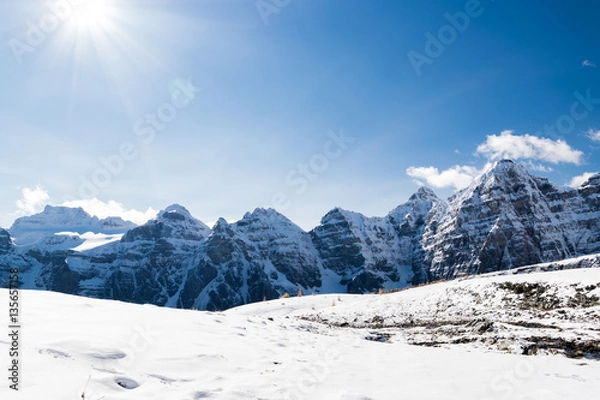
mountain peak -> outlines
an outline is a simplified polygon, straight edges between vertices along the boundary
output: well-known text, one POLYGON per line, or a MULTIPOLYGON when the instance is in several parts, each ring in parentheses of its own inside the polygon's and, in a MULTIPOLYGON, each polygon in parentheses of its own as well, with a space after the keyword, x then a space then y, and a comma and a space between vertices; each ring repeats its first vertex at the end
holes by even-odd
POLYGON ((178 204, 172 204, 159 212, 156 218, 149 221, 145 224, 129 231, 124 235, 122 241, 127 242, 132 242, 138 240, 156 240, 159 238, 171 238, 195 241, 201 241, 208 236, 210 232, 210 228, 201 221, 193 217, 189 211, 184 207, 178 204))
POLYGON ((327 225, 332 223, 336 223, 342 221, 352 226, 363 226, 364 222, 368 218, 362 214, 355 212, 343 209, 339 207, 335 207, 322 217, 321 221, 321 225, 327 225))
POLYGON ((238 227, 243 227, 250 226, 253 228, 260 228, 275 227, 279 228, 293 226, 298 229, 301 229, 284 215, 272 208, 257 208, 252 212, 246 212, 243 218, 234 224, 238 227))
POLYGON ((596 187, 600 186, 600 173, 595 173, 595 174, 588 178, 581 186, 581 188, 596 187))
POLYGON ((436 204, 443 203, 443 201, 435 194, 433 190, 422 185, 408 200, 407 202, 397 207, 388 214, 388 216, 394 224, 400 224, 404 222, 408 222, 412 226, 425 220, 428 214, 436 204))
POLYGON ((231 226, 230 225, 228 221, 222 217, 219 217, 212 229, 213 231, 217 231, 227 229, 231 226))
POLYGON ((494 186, 503 182, 514 182, 519 180, 528 181, 533 178, 526 167, 509 159, 504 159, 495 162, 477 178, 473 182, 472 187, 478 187, 482 185, 487 186, 494 186))
POLYGON ((92 218, 92 216, 88 213, 81 207, 74 207, 58 206, 46 205, 43 211, 37 215, 43 214, 46 215, 60 215, 79 216, 87 218, 92 218))
POLYGON ((195 218, 191 214, 185 207, 176 203, 171 205, 160 211, 157 216, 157 219, 168 218, 166 219, 183 219, 181 218, 172 218, 174 214, 186 219, 195 218))
POLYGON ((177 231, 191 230, 196 232, 200 237, 204 237, 208 236, 210 229, 206 224, 192 216, 192 215, 185 207, 178 204, 173 204, 159 212, 156 220, 170 226, 177 227, 177 231))
POLYGON ((274 219, 272 218, 279 219, 288 219, 284 215, 272 208, 256 208, 251 212, 247 212, 242 219, 247 220, 245 219, 265 218, 274 219))
POLYGON ((525 173, 529 176, 529 173, 525 167, 521 164, 517 163, 510 159, 503 159, 501 160, 495 161, 487 172, 487 173, 500 174, 504 174, 514 172, 525 173))
POLYGON ((413 201, 421 199, 426 200, 439 200, 439 198, 434 191, 430 188, 425 186, 421 186, 409 199, 409 201, 413 201))
POLYGON ((21 230, 30 230, 35 229, 52 230, 56 229, 66 231, 78 231, 82 229, 93 228, 88 230, 94 231, 99 223, 99 219, 90 215, 81 208, 72 208, 61 206, 53 206, 47 205, 42 212, 29 216, 20 217, 15 221, 10 229, 11 233, 21 230))
POLYGON ((16 219, 9 231, 16 245, 29 245, 38 242, 49 235, 52 235, 63 232, 70 232, 78 234, 92 233, 119 234, 137 226, 131 222, 122 220, 120 217, 110 217, 102 220, 95 216, 90 215, 83 208, 79 207, 74 208, 62 206, 55 206, 47 205, 42 212, 30 216, 26 216, 16 219))

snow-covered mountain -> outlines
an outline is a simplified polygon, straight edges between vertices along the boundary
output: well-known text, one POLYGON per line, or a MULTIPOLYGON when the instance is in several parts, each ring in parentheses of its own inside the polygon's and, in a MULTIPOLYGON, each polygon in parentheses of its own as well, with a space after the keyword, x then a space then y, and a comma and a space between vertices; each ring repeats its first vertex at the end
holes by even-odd
MULTIPOLYGON (((31 216, 22 217, 17 219, 9 230, 14 243, 21 246, 26 246, 39 245, 41 241, 53 236, 58 233, 65 233, 61 236, 75 236, 86 233, 103 234, 123 234, 128 230, 137 226, 133 222, 125 221, 118 217, 109 217, 105 219, 100 219, 87 213, 81 208, 71 208, 59 206, 53 206, 47 205, 42 213, 31 216)), ((53 243, 47 243, 46 244, 53 245, 53 243)))
POLYGON ((406 202, 383 217, 371 217, 338 208, 327 213, 313 230, 306 232, 275 210, 257 209, 233 224, 221 219, 210 229, 180 205, 169 206, 154 219, 139 227, 116 218, 101 220, 80 210, 49 206, 40 214, 18 219, 9 231, 0 230, 0 268, 20 267, 23 287, 50 290, 93 297, 187 308, 218 310, 281 296, 285 291, 294 295, 297 291, 327 293, 338 292, 363 293, 491 272, 600 252, 600 174, 594 175, 578 189, 557 186, 545 179, 530 175, 524 167, 509 160, 497 163, 474 181, 472 185, 444 201, 427 188, 421 188, 406 202))
POLYGON ((321 263, 307 233, 282 215, 271 209, 257 209, 250 213, 246 213, 240 221, 230 224, 222 218, 218 221, 194 260, 176 305, 183 308, 224 309, 239 305, 278 297, 285 292, 295 293, 300 289, 318 290, 323 284, 323 276, 321 263))
POLYGON ((449 279, 463 275, 478 274, 547 261, 559 260, 584 254, 600 253, 600 173, 594 176, 578 189, 557 186, 547 180, 530 175, 524 167, 509 160, 505 160, 495 164, 490 170, 478 177, 472 185, 449 199, 445 210, 435 225, 435 229, 428 230, 421 240, 426 253, 422 267, 429 280, 444 278, 449 279))

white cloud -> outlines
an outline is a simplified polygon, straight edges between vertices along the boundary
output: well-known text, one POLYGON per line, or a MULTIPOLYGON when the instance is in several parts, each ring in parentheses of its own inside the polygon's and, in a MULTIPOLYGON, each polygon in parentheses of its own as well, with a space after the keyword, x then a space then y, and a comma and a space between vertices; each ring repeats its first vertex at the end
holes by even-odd
POLYGON ((411 177, 423 180, 428 184, 436 188, 440 188, 453 187, 457 190, 467 187, 480 172, 477 168, 470 166, 463 166, 457 165, 440 172, 436 167, 410 167, 405 171, 411 177))
POLYGON ((37 185, 34 189, 25 187, 21 189, 22 194, 22 198, 16 201, 17 210, 16 215, 30 215, 41 211, 48 202, 50 198, 48 192, 41 187, 37 185))
POLYGON ((595 130, 591 129, 588 132, 588 137, 592 140, 596 142, 600 142, 600 130, 593 131, 595 130))
POLYGON ((139 225, 143 224, 157 215, 158 211, 151 208, 149 208, 144 212, 133 209, 128 209, 121 203, 111 200, 107 202, 102 201, 96 198, 91 199, 67 201, 60 205, 70 207, 80 207, 90 214, 101 218, 105 218, 111 216, 118 216, 125 220, 131 221, 139 225))
POLYGON ((540 172, 547 172, 545 173, 553 172, 553 168, 545 166, 541 164, 536 164, 531 161, 527 161, 527 166, 530 170, 540 172))
POLYGON ((507 130, 498 135, 488 135, 486 142, 477 147, 476 153, 483 155, 492 160, 507 158, 515 160, 521 159, 538 160, 549 162, 556 164, 561 162, 570 163, 578 165, 582 162, 583 152, 573 149, 563 140, 554 140, 527 134, 522 136, 513 135, 513 131, 507 130))
POLYGON ((587 67, 596 67, 596 64, 593 62, 589 60, 585 60, 582 62, 582 66, 587 67))
POLYGON ((577 176, 576 176, 572 179, 568 185, 569 186, 573 188, 578 188, 584 183, 591 177, 596 174, 588 172, 586 172, 581 175, 577 176))

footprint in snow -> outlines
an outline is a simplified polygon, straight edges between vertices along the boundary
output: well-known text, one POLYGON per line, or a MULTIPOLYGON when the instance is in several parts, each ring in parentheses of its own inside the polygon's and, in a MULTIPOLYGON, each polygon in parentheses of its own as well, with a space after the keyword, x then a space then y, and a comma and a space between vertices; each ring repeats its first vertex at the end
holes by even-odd
POLYGON ((340 400, 373 400, 372 398, 367 396, 355 394, 347 393, 341 396, 340 400))
POLYGON ((104 353, 90 353, 89 355, 94 358, 102 360, 117 359, 122 359, 126 357, 126 354, 122 352, 108 352, 104 353))
POLYGON ((122 377, 115 379, 115 383, 121 387, 130 390, 139 387, 139 384, 135 381, 131 379, 123 377, 122 377))
POLYGON ((72 358, 68 353, 48 348, 46 349, 42 349, 38 350, 39 355, 40 354, 46 354, 51 356, 54 358, 66 358, 68 359, 72 358))

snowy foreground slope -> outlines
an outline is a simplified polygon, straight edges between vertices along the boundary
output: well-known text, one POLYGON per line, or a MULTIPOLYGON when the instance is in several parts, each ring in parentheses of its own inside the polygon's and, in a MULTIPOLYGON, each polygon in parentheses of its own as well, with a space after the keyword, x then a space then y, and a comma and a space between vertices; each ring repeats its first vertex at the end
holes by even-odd
MULTIPOLYGON (((8 391, 6 383, 0 387, 0 399, 80 399, 85 390, 85 399, 175 399, 330 399, 334 400, 439 399, 484 400, 488 399, 561 400, 594 398, 600 391, 600 363, 597 351, 600 338, 600 268, 591 268, 527 274, 485 277, 435 284, 390 294, 374 295, 323 295, 274 300, 240 307, 221 313, 172 309, 71 296, 52 292, 21 291, 23 325, 21 392, 8 391), (538 350, 529 347, 531 337, 542 337, 538 350), (572 342, 574 349, 561 348, 572 342)), ((7 365, 7 338, 0 337, 3 365, 7 365)), ((8 305, 7 290, 0 290, 0 303, 8 305)), ((0 322, 7 327, 6 315, 2 315, 0 322)))

